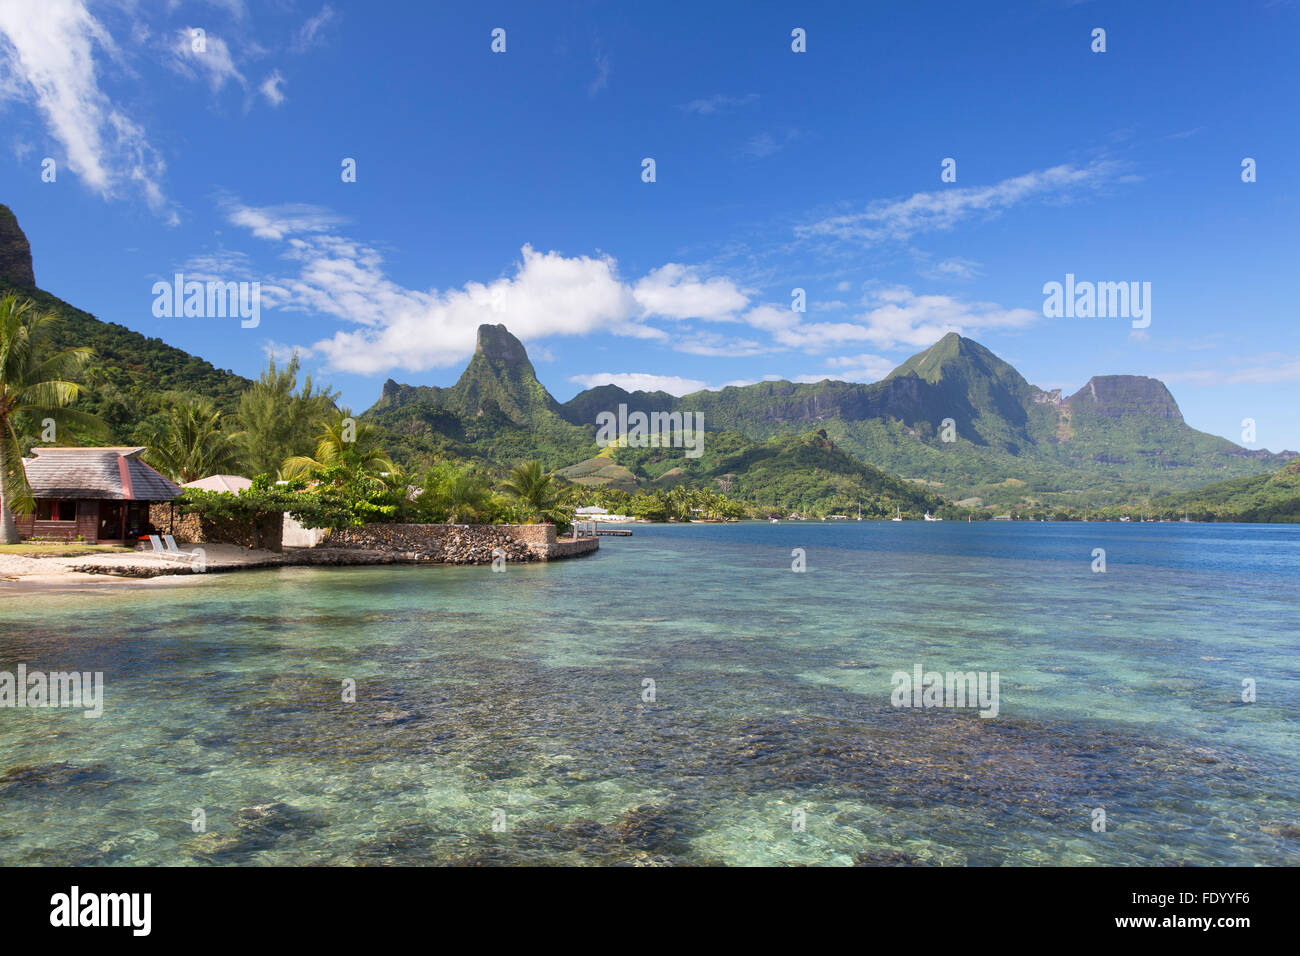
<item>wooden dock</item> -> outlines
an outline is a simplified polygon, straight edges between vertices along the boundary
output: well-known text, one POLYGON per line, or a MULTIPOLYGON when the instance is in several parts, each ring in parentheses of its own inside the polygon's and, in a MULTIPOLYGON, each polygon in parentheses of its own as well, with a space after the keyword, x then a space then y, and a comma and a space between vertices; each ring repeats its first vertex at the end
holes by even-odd
POLYGON ((634 533, 628 529, 601 528, 596 521, 575 521, 573 525, 573 533, 575 538, 601 536, 630 536, 634 533))

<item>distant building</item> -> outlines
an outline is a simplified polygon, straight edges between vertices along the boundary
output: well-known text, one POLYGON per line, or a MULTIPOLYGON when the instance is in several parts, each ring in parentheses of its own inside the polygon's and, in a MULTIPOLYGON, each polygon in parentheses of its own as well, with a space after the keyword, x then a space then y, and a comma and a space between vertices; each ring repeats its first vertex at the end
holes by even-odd
POLYGON ((135 543, 140 537, 156 532, 150 521, 150 505, 173 502, 182 492, 178 486, 138 458, 144 447, 54 447, 33 449, 35 458, 24 459, 24 469, 37 505, 34 514, 14 516, 20 536, 73 540, 80 539, 88 543, 135 543))
POLYGON ((250 479, 237 475, 217 474, 186 483, 181 487, 210 491, 238 494, 251 487, 252 483, 250 479))
POLYGON ((575 515, 581 517, 588 517, 606 515, 608 514, 608 510, 594 506, 588 507, 580 507, 575 510, 575 515))

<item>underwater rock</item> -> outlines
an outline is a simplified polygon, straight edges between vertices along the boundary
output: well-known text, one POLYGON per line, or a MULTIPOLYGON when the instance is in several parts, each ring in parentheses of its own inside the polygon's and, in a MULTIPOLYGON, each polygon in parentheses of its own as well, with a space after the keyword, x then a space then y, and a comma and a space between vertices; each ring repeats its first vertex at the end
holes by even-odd
POLYGON ((855 856, 853 865, 858 867, 869 866, 912 866, 923 865, 916 857, 902 851, 892 850, 874 850, 858 852, 855 856))
POLYGON ((112 774, 104 764, 77 766, 64 762, 48 764, 14 767, 0 775, 0 796, 16 795, 26 790, 91 785, 100 787, 107 786, 112 780, 112 774))

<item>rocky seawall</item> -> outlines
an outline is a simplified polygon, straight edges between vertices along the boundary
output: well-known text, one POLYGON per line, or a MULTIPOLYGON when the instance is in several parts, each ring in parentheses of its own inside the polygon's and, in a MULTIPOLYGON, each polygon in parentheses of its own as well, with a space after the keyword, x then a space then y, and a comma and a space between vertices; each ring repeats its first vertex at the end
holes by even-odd
POLYGON ((208 542, 181 542, 181 551, 196 553, 191 561, 163 561, 143 545, 133 554, 115 554, 58 563, 60 569, 81 573, 134 578, 151 578, 167 575, 210 574, 257 568, 297 566, 344 566, 402 564, 490 565, 498 552, 510 563, 548 561, 583 556, 600 548, 596 537, 558 538, 552 525, 378 525, 333 532, 317 547, 286 548, 281 552, 208 542))
POLYGON ((596 551, 599 546, 597 538, 558 539, 554 525, 456 525, 434 524, 371 524, 363 527, 332 532, 318 550, 348 552, 353 550, 394 554, 396 560, 413 563, 491 564, 495 552, 501 551, 508 563, 554 560, 579 556, 596 551))

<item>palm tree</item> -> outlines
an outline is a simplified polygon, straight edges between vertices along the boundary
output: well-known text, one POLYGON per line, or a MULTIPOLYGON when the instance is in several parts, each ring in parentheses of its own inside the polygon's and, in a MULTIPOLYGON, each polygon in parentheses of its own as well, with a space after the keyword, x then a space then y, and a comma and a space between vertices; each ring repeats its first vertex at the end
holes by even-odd
POLYGON ((52 335, 59 316, 49 312, 35 312, 32 301, 10 294, 0 298, 0 544, 14 544, 18 538, 13 512, 29 513, 35 505, 22 462, 22 446, 19 428, 50 419, 56 427, 79 426, 97 430, 103 427, 96 417, 66 407, 82 394, 84 387, 73 381, 91 359, 92 351, 84 347, 54 351, 52 335))
POLYGON ((147 461, 179 483, 185 483, 215 474, 233 471, 238 455, 238 448, 231 436, 223 431, 220 412, 209 399, 169 392, 165 397, 169 406, 167 417, 161 426, 153 426, 141 431, 138 439, 148 446, 147 461))
POLYGON ((489 503, 489 492, 482 480, 466 467, 455 471, 449 475, 441 490, 442 506, 448 510, 447 523, 452 524, 460 523, 458 519, 468 515, 475 517, 487 508, 489 503))
POLYGON ((398 471, 386 452, 380 447, 378 429, 369 423, 355 421, 349 409, 342 409, 334 420, 325 426, 318 439, 315 457, 297 456, 286 458, 280 468, 282 477, 289 479, 305 476, 330 468, 342 466, 357 474, 379 475, 398 471))
POLYGON ((555 479, 554 472, 544 472, 540 463, 534 460, 522 464, 512 469, 509 478, 502 486, 502 490, 517 499, 527 512, 530 518, 543 523, 548 522, 566 524, 569 516, 563 508, 568 498, 567 490, 561 488, 555 479))

